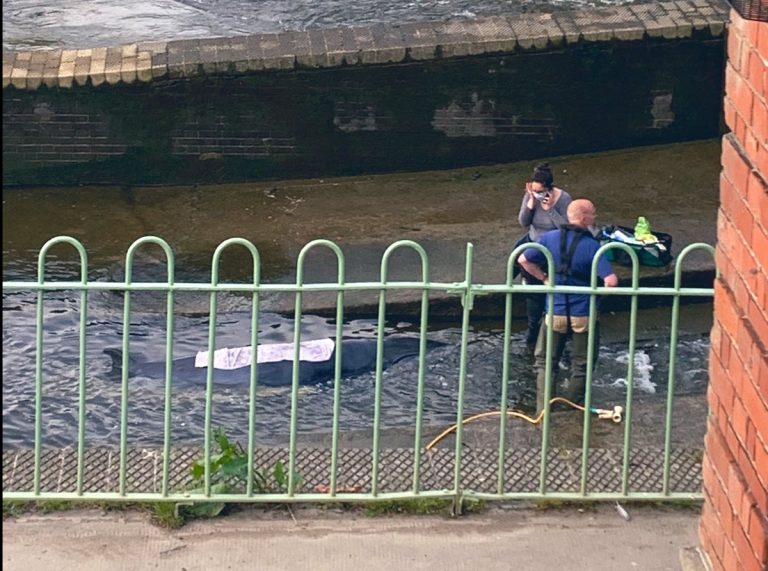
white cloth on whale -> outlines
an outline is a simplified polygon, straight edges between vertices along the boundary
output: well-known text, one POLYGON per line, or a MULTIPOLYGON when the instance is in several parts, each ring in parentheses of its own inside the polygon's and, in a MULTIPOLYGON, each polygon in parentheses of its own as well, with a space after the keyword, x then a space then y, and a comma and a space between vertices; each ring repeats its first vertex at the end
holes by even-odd
MULTIPOLYGON (((249 366, 252 362, 252 349, 249 345, 245 347, 225 348, 214 350, 214 369, 231 370, 249 366)), ((335 341, 329 338, 324 339, 301 342, 299 346, 299 355, 300 361, 311 362, 322 362, 330 359, 335 347, 335 341)), ((284 361, 292 361, 294 357, 294 343, 280 343, 278 344, 260 344, 257 349, 257 363, 266 363, 284 361)), ((195 367, 204 368, 208 366, 209 351, 201 351, 196 354, 195 361, 195 367)))

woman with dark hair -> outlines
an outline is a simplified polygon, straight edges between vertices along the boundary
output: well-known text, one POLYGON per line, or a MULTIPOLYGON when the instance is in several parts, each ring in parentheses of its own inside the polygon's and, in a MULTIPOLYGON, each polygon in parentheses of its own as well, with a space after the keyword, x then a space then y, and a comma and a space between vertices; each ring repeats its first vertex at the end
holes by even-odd
MULTIPOLYGON (((535 167, 531 181, 527 182, 518 218, 520 224, 525 228, 526 233, 516 245, 526 242, 537 241, 546 232, 559 228, 568 223, 567 214, 568 205, 572 202, 572 197, 565 191, 553 185, 553 176, 549 163, 542 163, 535 167)), ((532 353, 536 343, 542 318, 545 308, 546 294, 542 293, 527 294, 526 303, 528 326, 526 341, 527 346, 532 353)), ((541 282, 524 270, 521 270, 523 284, 541 285, 541 282)))

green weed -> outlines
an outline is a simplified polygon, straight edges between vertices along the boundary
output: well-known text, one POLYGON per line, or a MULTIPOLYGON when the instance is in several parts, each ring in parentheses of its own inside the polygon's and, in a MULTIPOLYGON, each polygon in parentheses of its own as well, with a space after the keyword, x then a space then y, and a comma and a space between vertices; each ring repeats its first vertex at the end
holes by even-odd
MULTIPOLYGON (((248 454, 240 443, 231 441, 221 428, 217 428, 214 432, 214 439, 218 447, 218 452, 210 456, 210 471, 211 481, 226 484, 218 487, 216 493, 231 493, 234 488, 242 488, 248 483, 248 454)), ((252 483, 254 491, 259 494, 278 493, 287 492, 289 476, 282 462, 277 461, 270 472, 266 473, 255 467, 252 472, 252 483)), ((204 458, 199 458, 193 464, 191 470, 192 479, 190 492, 201 492, 204 484, 206 462, 204 458)), ((303 483, 300 474, 294 470, 294 491, 300 491, 303 483)))
POLYGON ((147 504, 147 510, 150 515, 150 520, 159 527, 170 529, 178 529, 184 525, 184 518, 180 513, 178 503, 170 502, 157 502, 155 503, 147 504))
MULTIPOLYGON (((453 499, 443 498, 415 498, 403 500, 383 500, 365 504, 364 508, 366 515, 374 517, 384 515, 398 514, 421 515, 446 515, 453 514, 453 499)), ((466 514, 479 513, 487 509, 487 501, 471 498, 463 498, 461 513, 466 514)))
POLYGON ((28 510, 28 506, 29 502, 18 500, 3 500, 3 519, 9 518, 16 517, 24 513, 28 510))

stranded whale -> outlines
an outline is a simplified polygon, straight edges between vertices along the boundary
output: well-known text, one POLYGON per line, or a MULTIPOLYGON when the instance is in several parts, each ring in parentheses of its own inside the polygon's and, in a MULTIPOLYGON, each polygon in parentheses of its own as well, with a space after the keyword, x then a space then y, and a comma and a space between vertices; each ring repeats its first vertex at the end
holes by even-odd
MULTIPOLYGON (((335 340, 328 339, 315 342, 302 343, 299 365, 299 385, 311 385, 333 380, 337 348, 335 340), (309 353, 305 353, 305 344, 310 347, 309 353)), ((291 386, 292 380, 293 358, 293 343, 273 345, 267 344, 259 345, 258 364, 258 385, 269 387, 291 386)), ((213 381, 215 385, 249 385, 251 372, 250 346, 241 348, 218 350, 215 354, 213 381)), ((341 377, 358 375, 376 368, 377 342, 375 338, 343 338, 342 343, 341 377)), ((172 360, 172 384, 188 384, 205 385, 207 378, 207 352, 193 356, 172 360)), ((419 338, 393 335, 386 337, 383 342, 383 369, 405 359, 419 358, 419 338)), ((129 377, 144 377, 161 380, 165 378, 166 361, 142 362, 131 359, 129 363, 129 377)), ((112 374, 120 375, 122 367, 122 350, 105 348, 104 352, 112 358, 112 374)), ((426 340, 427 351, 445 345, 444 343, 426 340)))

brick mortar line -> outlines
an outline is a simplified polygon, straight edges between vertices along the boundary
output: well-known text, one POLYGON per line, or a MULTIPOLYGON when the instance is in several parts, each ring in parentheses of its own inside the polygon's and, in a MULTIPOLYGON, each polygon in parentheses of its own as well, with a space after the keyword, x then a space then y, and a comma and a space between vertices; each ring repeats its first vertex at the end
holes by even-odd
MULTIPOLYGON (((728 301, 732 307, 739 310, 739 319, 745 327, 746 331, 755 345, 763 355, 768 355, 768 348, 759 335, 754 329, 748 317, 736 300, 735 293, 729 282, 722 276, 717 278, 728 298, 728 301)), ((723 329, 731 340, 735 341, 735 338, 727 328, 723 327, 723 329)), ((738 345, 735 345, 737 353, 741 354, 738 349, 738 345)), ((768 409, 768 401, 763 403, 768 409)), ((717 319, 717 313, 714 318, 717 319)))

